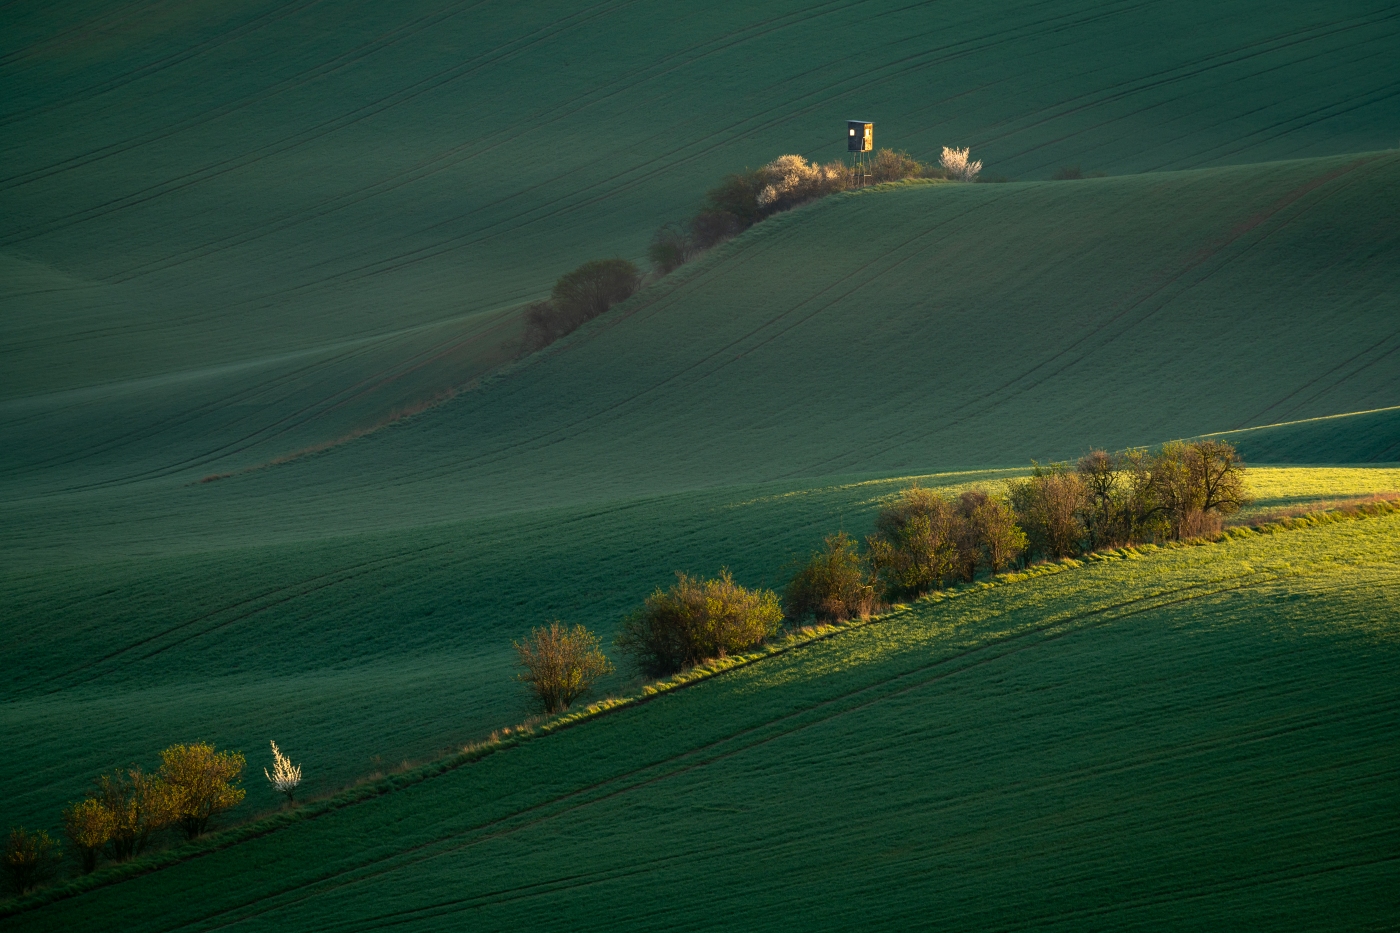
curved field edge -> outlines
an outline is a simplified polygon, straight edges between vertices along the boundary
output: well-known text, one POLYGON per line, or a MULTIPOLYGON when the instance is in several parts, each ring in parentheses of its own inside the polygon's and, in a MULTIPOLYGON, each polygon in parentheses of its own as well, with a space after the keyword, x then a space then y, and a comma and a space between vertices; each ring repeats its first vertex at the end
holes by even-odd
MULTIPOLYGON (((484 742, 469 745, 460 752, 340 792, 156 854, 99 870, 91 875, 20 898, 0 902, 0 916, 12 916, 155 872, 402 790, 505 751, 653 701, 720 676, 791 653, 841 635, 904 620, 924 607, 960 600, 968 596, 1062 574, 1088 565, 1149 559, 1154 555, 1184 549, 1221 547, 1237 541, 1400 514, 1400 502, 1378 501, 1340 510, 1326 510, 1273 522, 1227 529, 1215 542, 1201 539, 1159 546, 1150 544, 1097 552, 1082 559, 1043 564, 991 580, 932 593, 909 605, 897 605, 885 614, 844 624, 809 627, 784 636, 752 652, 711 661, 668 678, 652 682, 631 693, 594 702, 582 708, 504 729, 484 742)), ((989 647, 1000 639, 993 638, 976 646, 989 647)), ((1046 623, 1048 629, 1063 623, 1054 620, 1046 623)))

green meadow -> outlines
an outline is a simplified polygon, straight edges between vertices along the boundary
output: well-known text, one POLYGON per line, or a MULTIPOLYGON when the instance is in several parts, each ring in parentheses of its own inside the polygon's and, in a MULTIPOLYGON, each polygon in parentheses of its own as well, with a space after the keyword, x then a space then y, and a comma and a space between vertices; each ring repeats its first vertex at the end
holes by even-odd
POLYGON ((1397 772, 1400 518, 1391 514, 1178 549, 1129 550, 1056 573, 932 598, 876 621, 488 756, 398 790, 9 920, 13 930, 61 929, 95 920, 133 930, 279 929, 509 929, 912 928, 932 921, 947 929, 1387 929, 1394 920, 1400 802, 1391 792, 1397 772))
MULTIPOLYGON (((0 824, 61 830, 59 811, 103 772, 198 738, 249 753, 248 798, 218 825, 258 819, 281 805, 260 774, 271 738, 305 764, 308 799, 452 754, 531 714, 510 643, 553 618, 589 626, 609 645, 619 619, 680 570, 779 588, 829 532, 869 533, 879 507, 906 485, 998 489, 1039 462, 1205 435, 1230 440, 1250 464, 1248 523, 1400 493, 1400 86, 1391 67, 1400 11, 1381 3, 1000 2, 562 3, 26 0, 0 5, 0 663, 0 824), (762 221, 538 353, 522 357, 523 309, 584 260, 621 255, 642 264, 654 229, 692 215, 721 176, 790 153, 836 159, 846 118, 872 119, 877 143, 935 162, 942 145, 970 146, 991 184, 912 181, 837 194, 762 221)), ((5 929, 289 929, 960 928, 1385 929, 1398 913, 1396 579, 1400 517, 1385 515, 1183 548, 1147 549, 934 599, 635 706, 524 741, 429 779, 159 870, 5 917, 5 929)), ((635 694, 639 675, 622 663, 593 696, 635 694)))

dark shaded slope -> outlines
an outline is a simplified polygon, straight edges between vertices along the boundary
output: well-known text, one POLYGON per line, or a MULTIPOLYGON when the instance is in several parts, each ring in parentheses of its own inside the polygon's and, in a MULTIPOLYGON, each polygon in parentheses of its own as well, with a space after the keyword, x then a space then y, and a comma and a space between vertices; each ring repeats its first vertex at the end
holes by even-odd
POLYGON ((1394 407, 1224 433, 1220 436, 1233 442, 1249 461, 1263 463, 1382 463, 1400 460, 1400 408, 1394 407))
POLYGON ((1387 405, 1400 394, 1400 209, 1400 155, 1384 154, 1083 182, 1000 186, 915 185, 840 197, 774 219, 507 376, 418 421, 329 456, 187 493, 181 499, 217 510, 235 497, 262 496, 288 504, 289 514, 325 514, 327 496, 356 502, 362 518, 399 521, 453 504, 465 513, 708 485, 861 472, 972 468, 1078 455, 1091 445, 1120 446, 1387 405))
POLYGON ((485 316, 543 293, 558 273, 596 255, 639 255, 656 224, 685 215, 718 175, 790 151, 834 157, 843 120, 856 114, 877 121, 877 141, 930 157, 944 144, 971 145, 998 174, 1045 179, 1062 164, 1122 173, 1366 150, 1394 144, 1400 89, 1386 64, 1400 33, 1400 13, 1384 1, 1274 4, 1263 17, 1253 3, 1046 2, 1026 0, 965 5, 932 2, 512 3, 467 0, 185 3, 100 0, 82 5, 11 2, 0 13, 0 251, 4 283, 20 284, 24 264, 55 271, 55 282, 0 293, 0 401, 24 400, 22 413, 0 409, 1 473, 38 466, 70 482, 225 472, 333 440, 463 386, 481 371, 479 355, 457 351, 485 316), (92 388, 76 416, 71 389, 92 388), (374 350, 342 358, 346 340, 374 350))

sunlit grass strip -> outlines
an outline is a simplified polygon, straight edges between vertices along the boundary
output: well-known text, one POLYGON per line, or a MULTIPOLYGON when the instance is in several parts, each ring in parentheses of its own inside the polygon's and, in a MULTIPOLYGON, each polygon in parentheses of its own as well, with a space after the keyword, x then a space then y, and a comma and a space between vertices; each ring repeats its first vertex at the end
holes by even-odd
MULTIPOLYGON (((166 867, 272 833, 284 827, 388 794, 482 759, 490 755, 613 712, 646 703, 677 690, 843 633, 895 620, 913 610, 913 605, 897 604, 881 615, 842 623, 805 627, 777 638, 751 652, 715 659, 642 686, 636 692, 620 697, 611 697, 541 720, 533 720, 493 732, 486 740, 468 745, 459 752, 393 774, 362 781, 346 789, 159 852, 152 853, 22 897, 0 901, 0 916, 7 916, 166 867)), ((1063 573, 1092 563, 1145 559, 1158 552, 1212 544, 1400 513, 1400 500, 1383 499, 1225 530, 1214 538, 1130 546, 1096 552, 1080 558, 1040 564, 988 580, 937 591, 920 598, 914 605, 928 605, 991 589, 1063 573)))

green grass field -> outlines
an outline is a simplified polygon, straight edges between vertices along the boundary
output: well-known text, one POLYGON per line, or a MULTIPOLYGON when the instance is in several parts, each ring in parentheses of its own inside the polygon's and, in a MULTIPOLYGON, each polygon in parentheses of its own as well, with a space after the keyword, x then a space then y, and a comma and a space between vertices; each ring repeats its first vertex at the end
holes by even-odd
POLYGON ((1393 515, 1096 562, 1047 576, 922 602, 885 620, 758 662, 647 703, 506 750, 432 779, 161 871, 10 918, 13 930, 59 929, 97 921, 131 930, 280 929, 515 929, 908 928, 931 922, 948 929, 1388 929, 1394 923, 1400 846, 1397 649, 1400 645, 1400 518, 1393 515))
MULTIPOLYGON (((1400 87, 1390 67, 1400 16, 1389 4, 1080 2, 727 4, 94 0, 60 4, 0 3, 0 702, 0 823, 58 828, 58 811, 100 772, 197 737, 249 751, 254 775, 272 738, 306 762, 310 795, 457 748, 527 714, 509 642, 556 617, 609 636, 621 615, 680 569, 777 587, 826 532, 868 532, 880 501, 907 483, 996 486, 1038 460, 1209 434, 1234 441, 1252 465, 1253 517, 1400 491, 1400 87), (719 176, 788 152, 835 159, 849 117, 873 119, 878 143, 934 160, 941 145, 968 145, 1005 184, 905 183, 834 196, 762 222, 541 353, 517 360, 523 306, 584 259, 642 255, 656 225, 689 216, 719 176), (1108 177, 1049 181, 1070 164, 1108 177)), ((1395 901, 1394 572, 1397 518, 1105 563, 936 603, 256 842, 7 921, 19 928, 462 925, 502 928, 929 926, 1377 927, 1395 901)), ((277 805, 259 776, 234 820, 277 805)), ((602 691, 636 686, 624 669, 602 691)))

